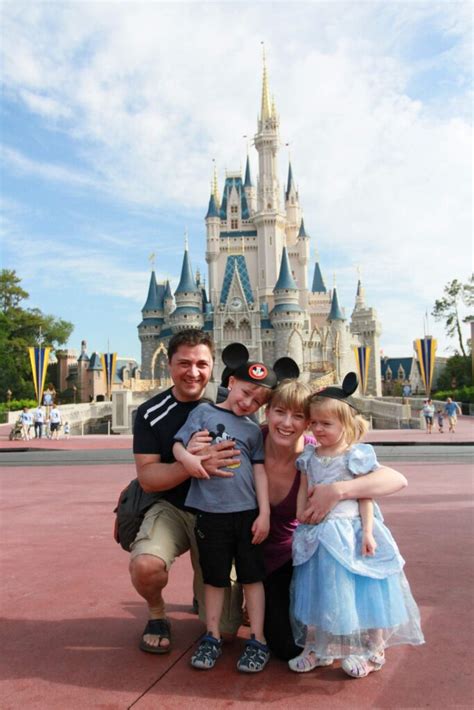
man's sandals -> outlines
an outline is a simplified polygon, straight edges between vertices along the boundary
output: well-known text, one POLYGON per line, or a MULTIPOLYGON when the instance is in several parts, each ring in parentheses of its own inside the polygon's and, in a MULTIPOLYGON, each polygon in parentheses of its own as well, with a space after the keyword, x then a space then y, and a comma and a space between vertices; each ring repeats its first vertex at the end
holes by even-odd
POLYGON ((155 654, 165 654, 171 651, 171 630, 169 620, 161 618, 163 619, 149 619, 143 633, 139 646, 142 651, 155 654), (149 643, 143 638, 147 635, 151 635, 159 637, 159 644, 155 645, 149 643), (162 639, 169 639, 169 644, 165 646, 160 645, 162 639))

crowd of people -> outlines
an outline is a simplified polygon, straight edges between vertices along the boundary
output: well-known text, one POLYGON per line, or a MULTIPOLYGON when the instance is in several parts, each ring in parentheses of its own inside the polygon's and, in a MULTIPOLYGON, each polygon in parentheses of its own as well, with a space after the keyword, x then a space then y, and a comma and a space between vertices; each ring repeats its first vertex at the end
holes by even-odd
POLYGON ((236 634, 242 622, 243 593, 251 631, 236 665, 244 673, 262 672, 272 655, 288 661, 291 671, 306 672, 339 659, 344 672, 358 679, 384 667, 386 648, 399 643, 423 644, 419 613, 403 571, 404 562, 374 500, 398 492, 408 483, 402 474, 378 463, 373 448, 361 442, 366 426, 350 398, 358 384, 352 372, 340 386, 327 387, 315 396, 299 378, 296 364, 284 357, 271 368, 262 362, 250 361, 240 345, 226 360, 225 394, 208 389, 213 367, 214 347, 209 334, 198 330, 181 331, 170 340, 168 351, 169 371, 173 385, 139 406, 135 420, 133 445, 138 479, 145 493, 161 493, 160 499, 149 508, 131 548, 130 571, 132 584, 147 604, 149 618, 140 640, 140 648, 148 653, 167 654, 172 646, 172 631, 163 596, 175 559, 189 550, 194 571, 193 590, 206 631, 191 657, 191 666, 201 670, 212 669, 222 654, 225 637, 236 634), (260 427, 254 417, 260 408, 265 408, 265 425, 260 427))
POLYGON ((59 439, 61 434, 61 429, 64 437, 69 439, 70 431, 70 427, 69 422, 63 422, 61 412, 57 404, 53 401, 46 400, 46 393, 43 402, 43 407, 40 403, 35 409, 29 410, 28 407, 24 407, 19 417, 19 433, 22 440, 39 439, 45 438, 52 439, 59 439))

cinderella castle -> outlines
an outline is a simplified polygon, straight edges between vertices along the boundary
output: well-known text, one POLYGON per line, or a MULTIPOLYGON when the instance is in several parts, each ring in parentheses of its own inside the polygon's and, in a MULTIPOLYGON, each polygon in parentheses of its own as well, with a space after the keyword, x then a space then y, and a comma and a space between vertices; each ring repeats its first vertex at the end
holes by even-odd
POLYGON ((320 261, 310 264, 310 237, 303 220, 300 198, 290 161, 285 188, 281 188, 278 169, 279 135, 279 118, 274 101, 270 100, 268 76, 264 60, 261 105, 254 143, 258 156, 258 178, 253 181, 248 155, 244 177, 240 172, 227 172, 221 199, 215 170, 205 222, 208 272, 207 290, 199 273, 193 273, 186 244, 179 283, 173 295, 169 282, 158 283, 153 269, 138 331, 142 355, 141 377, 156 382, 166 378, 166 347, 170 337, 179 330, 195 327, 210 331, 216 344, 215 380, 219 381, 223 366, 220 355, 227 344, 238 340, 246 346, 252 359, 261 359, 270 365, 281 356, 289 355, 297 362, 304 378, 324 384, 341 381, 346 371, 357 370, 356 353, 359 346, 370 347, 366 394, 381 395, 381 381, 379 346, 380 326, 375 310, 366 304, 364 290, 359 278, 352 313, 349 320, 339 302, 336 286, 327 289, 320 261))

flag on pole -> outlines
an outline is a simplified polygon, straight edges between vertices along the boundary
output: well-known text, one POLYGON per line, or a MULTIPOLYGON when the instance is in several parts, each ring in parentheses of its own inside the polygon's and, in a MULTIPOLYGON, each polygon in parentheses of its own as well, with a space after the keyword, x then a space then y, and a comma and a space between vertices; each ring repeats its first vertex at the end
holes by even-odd
POLYGON ((366 393, 368 382, 368 373, 370 360, 371 348, 370 346, 353 346, 354 353, 359 377, 359 383, 361 394, 365 395, 366 393))
POLYGON ((39 405, 41 403, 49 359, 50 347, 28 347, 36 397, 39 405))
POLYGON ((110 398, 112 390, 112 386, 115 374, 116 368, 117 357, 117 353, 107 353, 101 355, 101 359, 102 365, 106 380, 106 388, 107 396, 110 398))
POLYGON ((431 391, 431 387, 434 369, 436 349, 437 349, 437 341, 431 336, 425 336, 424 338, 415 340, 414 345, 426 394, 429 396, 431 391))

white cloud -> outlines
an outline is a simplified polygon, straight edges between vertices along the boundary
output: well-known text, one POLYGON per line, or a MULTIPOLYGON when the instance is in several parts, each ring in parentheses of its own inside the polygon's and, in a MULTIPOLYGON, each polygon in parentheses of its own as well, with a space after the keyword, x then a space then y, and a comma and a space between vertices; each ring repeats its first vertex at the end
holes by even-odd
MULTIPOLYGON (((471 22, 467 3, 238 3, 70 3, 56 6, 27 4, 28 12, 21 12, 22 4, 3 5, 5 27, 2 48, 6 97, 14 97, 53 128, 70 136, 89 171, 37 160, 18 149, 4 148, 4 155, 14 170, 83 188, 102 191, 142 207, 206 212, 212 158, 216 158, 222 180, 225 169, 237 169, 245 154, 243 135, 255 133, 261 79, 260 40, 265 38, 272 90, 281 116, 281 142, 290 142, 294 173, 299 186, 306 227, 318 246, 323 270, 337 247, 339 282, 348 262, 365 264, 367 300, 377 306, 388 342, 396 344, 398 323, 403 322, 400 343, 412 337, 405 327, 413 317, 412 330, 451 278, 465 279, 469 272, 472 174, 469 94, 471 22), (407 92, 414 80, 432 68, 450 68, 455 79, 451 94, 433 78, 428 101, 407 92), (420 51, 430 32, 447 45, 427 56, 420 51), (396 318, 396 303, 404 317, 396 318)), ((80 252, 69 263, 84 287, 97 289, 97 274, 89 261, 82 266, 80 252)), ((135 273, 127 280, 125 263, 115 275, 127 285, 127 293, 142 301, 146 275, 135 273)), ((286 155, 280 154, 282 185, 286 174, 286 155)), ((107 235, 109 242, 123 237, 107 235)), ((252 155, 254 178, 257 159, 252 155)))

